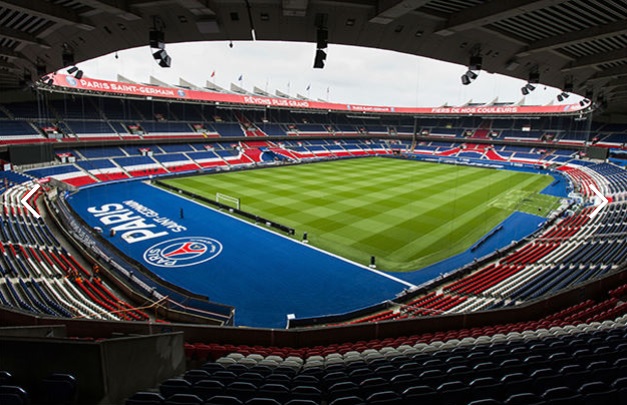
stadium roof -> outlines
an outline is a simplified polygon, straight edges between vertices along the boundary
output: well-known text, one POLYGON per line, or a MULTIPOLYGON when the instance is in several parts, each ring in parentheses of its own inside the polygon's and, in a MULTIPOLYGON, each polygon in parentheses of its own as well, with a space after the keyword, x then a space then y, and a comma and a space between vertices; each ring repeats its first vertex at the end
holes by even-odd
POLYGON ((482 56, 482 69, 528 80, 530 73, 538 72, 540 83, 563 89, 572 84, 573 91, 582 95, 593 90, 595 101, 600 96, 607 101, 607 113, 625 113, 627 109, 627 5, 624 0, 370 0, 363 1, 301 0, 0 0, 0 85, 3 89, 23 87, 30 71, 33 77, 76 63, 119 50, 148 44, 151 27, 163 28, 166 43, 214 40, 274 40, 316 42, 318 27, 328 30, 329 43, 388 49, 468 65, 472 56, 482 56))

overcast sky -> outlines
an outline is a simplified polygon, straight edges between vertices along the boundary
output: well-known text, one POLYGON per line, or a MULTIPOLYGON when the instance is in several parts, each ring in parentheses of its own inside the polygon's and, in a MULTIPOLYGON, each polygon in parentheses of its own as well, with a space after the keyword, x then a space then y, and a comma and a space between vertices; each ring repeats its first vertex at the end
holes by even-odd
MULTIPOLYGON (((476 80, 464 87, 459 77, 467 71, 466 67, 415 56, 375 49, 329 44, 325 69, 312 69, 316 45, 310 43, 258 42, 234 42, 231 48, 228 42, 211 42, 176 44, 166 44, 166 50, 173 60, 171 68, 161 68, 153 59, 148 46, 122 51, 104 56, 78 65, 88 77, 110 80, 117 80, 117 73, 139 83, 148 83, 150 75, 171 84, 178 84, 180 77, 201 87, 208 80, 228 89, 232 82, 251 91, 254 85, 273 94, 278 89, 291 95, 298 93, 314 99, 327 99, 327 88, 329 101, 345 103, 394 106, 424 106, 461 105, 471 100, 475 102, 490 102, 498 97, 499 101, 518 102, 523 98, 520 89, 526 82, 482 71, 476 80)), ((540 85, 525 100, 526 105, 543 105, 557 102, 556 97, 560 90, 540 85)), ((580 98, 572 97, 564 102, 577 102, 580 98)))

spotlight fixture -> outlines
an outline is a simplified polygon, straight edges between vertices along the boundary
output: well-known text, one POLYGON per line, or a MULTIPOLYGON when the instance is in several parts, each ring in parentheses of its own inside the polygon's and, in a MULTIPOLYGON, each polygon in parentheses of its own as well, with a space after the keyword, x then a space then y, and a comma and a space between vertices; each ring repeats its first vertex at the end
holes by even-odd
POLYGON ((81 70, 76 66, 71 66, 67 69, 67 73, 74 76, 75 78, 80 80, 83 76, 83 71, 81 70))
POLYGON ((561 102, 564 100, 564 93, 560 93, 561 94, 558 94, 557 99, 560 103, 561 102))
POLYGON ((521 91, 523 95, 527 95, 529 94, 536 89, 536 86, 535 86, 528 82, 526 85, 521 88, 521 91))
POLYGON ((171 67, 171 57, 168 55, 167 55, 159 61, 159 65, 162 67, 167 68, 171 67))
POLYGON ((467 85, 471 83, 471 79, 469 77, 467 73, 461 76, 461 81, 463 85, 467 85))
POLYGON ((479 75, 472 70, 468 70, 466 74, 470 80, 475 80, 478 76, 479 75))
POLYGON ((167 53, 165 49, 165 35, 163 29, 164 25, 160 18, 155 17, 153 23, 153 28, 149 32, 149 44, 153 57, 161 67, 171 67, 171 58, 167 53))
POLYGON ((325 64, 326 57, 326 53, 325 51, 321 49, 317 49, 315 56, 314 66, 312 67, 320 69, 324 68, 325 64))
POLYGON ((314 63, 314 68, 320 69, 324 68, 326 57, 326 52, 324 51, 328 46, 328 31, 326 27, 326 15, 322 14, 318 14, 316 17, 316 25, 317 29, 316 34, 316 51, 314 63))

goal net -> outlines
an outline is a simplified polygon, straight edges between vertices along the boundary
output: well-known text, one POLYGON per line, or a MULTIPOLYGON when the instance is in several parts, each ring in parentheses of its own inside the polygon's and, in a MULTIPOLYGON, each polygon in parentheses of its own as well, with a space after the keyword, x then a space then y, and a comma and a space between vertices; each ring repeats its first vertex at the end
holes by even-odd
POLYGON ((222 193, 216 193, 216 202, 231 206, 239 210, 240 210, 240 199, 235 197, 230 196, 222 193))

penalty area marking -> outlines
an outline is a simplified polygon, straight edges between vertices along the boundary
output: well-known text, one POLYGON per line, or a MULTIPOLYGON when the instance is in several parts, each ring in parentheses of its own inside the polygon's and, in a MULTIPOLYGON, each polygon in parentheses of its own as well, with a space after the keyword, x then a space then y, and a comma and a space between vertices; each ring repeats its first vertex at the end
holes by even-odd
POLYGON ((312 249, 350 264, 378 275, 389 279, 393 281, 411 288, 417 288, 417 286, 411 283, 393 276, 387 273, 377 270, 324 250, 308 244, 303 244, 293 239, 279 233, 275 232, 257 224, 252 223, 232 215, 228 215, 212 207, 180 195, 171 191, 156 186, 152 184, 147 184, 152 187, 178 197, 205 208, 213 211, 219 214, 224 215, 251 226, 253 226, 264 231, 285 239, 297 245, 312 249))

